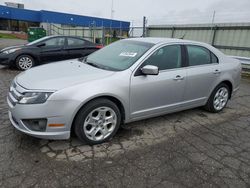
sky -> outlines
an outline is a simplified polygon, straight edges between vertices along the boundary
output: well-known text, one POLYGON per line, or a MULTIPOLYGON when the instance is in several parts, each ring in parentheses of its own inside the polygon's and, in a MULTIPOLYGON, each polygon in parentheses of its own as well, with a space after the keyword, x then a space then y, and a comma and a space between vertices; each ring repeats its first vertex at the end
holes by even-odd
MULTIPOLYGON (((141 26, 143 16, 147 16, 147 25, 168 24, 179 24, 202 23, 212 23, 213 19, 214 23, 233 22, 250 22, 250 0, 173 0, 113 0, 114 14, 114 19, 122 20, 131 22, 135 26, 141 26), (215 12, 214 20, 213 18, 214 11, 215 12)), ((16 2, 25 4, 25 8, 36 10, 47 10, 70 13, 98 17, 111 18, 111 8, 112 0, 40 0, 0 0, 0 5, 7 1, 16 2)))

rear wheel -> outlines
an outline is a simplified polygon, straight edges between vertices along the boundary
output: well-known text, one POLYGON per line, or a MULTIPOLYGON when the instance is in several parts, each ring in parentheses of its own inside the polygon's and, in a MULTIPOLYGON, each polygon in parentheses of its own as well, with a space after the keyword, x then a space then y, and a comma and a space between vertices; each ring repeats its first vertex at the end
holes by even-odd
POLYGON ((18 57, 17 57, 16 61, 16 65, 19 70, 27 70, 31 68, 35 65, 34 60, 30 55, 22 55, 18 57))
POLYGON ((116 104, 111 101, 107 99, 98 99, 90 102, 80 110, 76 117, 74 125, 74 129, 75 133, 80 140, 87 143, 88 144, 93 145, 102 143, 109 140, 110 139, 115 135, 120 126, 121 120, 121 115, 119 109, 116 104))
POLYGON ((205 104, 205 109, 211 112, 216 113, 222 111, 226 106, 229 99, 230 93, 229 87, 226 84, 222 83, 216 87, 212 93, 206 105, 205 104))

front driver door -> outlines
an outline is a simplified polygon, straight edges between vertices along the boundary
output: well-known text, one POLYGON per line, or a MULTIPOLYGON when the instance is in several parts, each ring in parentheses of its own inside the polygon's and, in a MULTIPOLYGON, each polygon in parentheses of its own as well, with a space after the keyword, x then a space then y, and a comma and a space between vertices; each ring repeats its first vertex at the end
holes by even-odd
POLYGON ((180 107, 184 97, 184 93, 186 84, 186 70, 183 66, 183 57, 182 55, 183 47, 179 45, 169 45, 160 48, 153 53, 142 65, 139 69, 146 65, 156 65, 159 69, 159 75, 145 75, 141 74, 137 71, 135 75, 132 75, 131 79, 130 102, 130 110, 132 119, 139 119, 144 117, 148 117, 156 115, 162 114, 173 111, 180 107))
POLYGON ((64 48, 65 44, 65 37, 57 37, 49 39, 45 41, 44 42, 44 46, 41 47, 41 54, 40 54, 42 62, 50 62, 64 60, 66 57, 66 52, 64 48))

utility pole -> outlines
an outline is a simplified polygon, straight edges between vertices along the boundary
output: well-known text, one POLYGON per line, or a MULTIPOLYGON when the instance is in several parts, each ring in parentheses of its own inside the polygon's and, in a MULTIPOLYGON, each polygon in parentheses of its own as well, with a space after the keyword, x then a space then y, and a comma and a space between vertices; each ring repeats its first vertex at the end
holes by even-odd
POLYGON ((216 11, 213 12, 212 22, 212 26, 213 26, 215 19, 215 17, 216 11))
POLYGON ((112 0, 111 7, 111 19, 115 18, 114 17, 114 11, 115 13, 114 8, 114 0, 112 0))
POLYGON ((142 37, 146 37, 146 17, 144 15, 143 20, 143 32, 142 37))
POLYGON ((213 12, 213 13, 211 25, 211 32, 213 30, 215 18, 216 11, 213 12))
POLYGON ((215 17, 216 11, 214 11, 213 14, 211 26, 211 43, 212 47, 214 44, 216 33, 216 26, 214 26, 215 17))
POLYGON ((131 24, 131 36, 134 37, 134 21, 132 19, 131 24))

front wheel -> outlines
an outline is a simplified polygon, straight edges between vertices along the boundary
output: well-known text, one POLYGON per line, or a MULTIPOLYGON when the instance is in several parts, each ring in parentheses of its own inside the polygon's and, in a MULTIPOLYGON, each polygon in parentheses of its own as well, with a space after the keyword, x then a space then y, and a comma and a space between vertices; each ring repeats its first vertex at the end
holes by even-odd
POLYGON ((16 61, 16 65, 18 69, 23 71, 26 70, 30 69, 31 68, 35 65, 34 59, 29 55, 19 55, 21 56, 17 57, 16 61))
POLYGON ((121 115, 119 109, 116 104, 111 101, 107 99, 98 99, 90 102, 80 110, 76 117, 74 125, 74 129, 75 133, 80 140, 87 143, 87 144, 92 145, 99 144, 109 140, 110 139, 115 135, 120 126, 121 120, 121 115))
POLYGON ((230 92, 229 88, 226 84, 222 83, 223 84, 218 85, 214 90, 211 95, 206 105, 205 104, 205 109, 211 112, 216 113, 217 113, 223 110, 226 106, 228 102, 230 96, 230 92))

